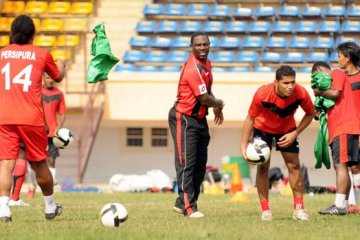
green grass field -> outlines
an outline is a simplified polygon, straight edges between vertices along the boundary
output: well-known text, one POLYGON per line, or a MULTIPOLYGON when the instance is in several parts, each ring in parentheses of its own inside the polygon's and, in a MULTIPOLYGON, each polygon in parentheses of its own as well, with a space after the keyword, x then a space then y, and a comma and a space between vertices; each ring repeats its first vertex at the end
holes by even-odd
POLYGON ((276 240, 281 239, 354 239, 360 239, 360 215, 334 216, 319 216, 317 211, 332 204, 335 196, 331 195, 305 196, 305 206, 311 217, 309 222, 301 222, 292 220, 292 197, 276 194, 271 195, 270 200, 274 218, 272 222, 261 222, 257 195, 249 195, 251 203, 230 203, 231 195, 214 196, 210 195, 201 195, 198 203, 199 209, 205 213, 206 217, 202 219, 189 219, 173 212, 172 208, 176 195, 159 193, 56 193, 56 201, 63 204, 64 211, 61 216, 51 221, 45 220, 43 210, 43 200, 39 193, 35 199, 28 201, 32 207, 12 207, 13 219, 12 223, 0 223, 0 239, 14 239, 18 240, 37 239, 64 239, 68 240, 75 239, 142 239, 182 239, 186 240, 199 239, 217 239, 221 240, 252 239, 276 240), (120 228, 106 228, 101 225, 99 213, 103 205, 110 202, 120 202, 126 207, 129 213, 129 218, 120 228))

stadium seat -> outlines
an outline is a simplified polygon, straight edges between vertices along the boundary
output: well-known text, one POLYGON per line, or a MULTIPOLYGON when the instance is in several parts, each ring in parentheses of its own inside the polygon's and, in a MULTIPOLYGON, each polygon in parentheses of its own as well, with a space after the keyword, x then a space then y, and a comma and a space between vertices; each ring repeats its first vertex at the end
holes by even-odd
POLYGON ((24 12, 28 14, 43 14, 47 12, 48 4, 48 2, 44 1, 27 1, 25 7, 24 12))
POLYGON ((114 69, 115 72, 132 72, 136 71, 136 66, 133 64, 117 64, 114 69))
POLYGON ((0 32, 10 32, 11 27, 11 23, 13 19, 13 18, 4 17, 0 17, 0 32))
POLYGON ((158 72, 159 70, 157 66, 147 65, 145 66, 138 66, 136 69, 136 71, 143 72, 158 72))
POLYGON ((89 1, 90 2, 76 2, 76 1, 72 3, 70 11, 71 14, 88 15, 92 14, 93 12, 93 3, 89 1))
POLYGON ((63 20, 59 18, 46 18, 42 20, 40 26, 40 31, 51 32, 59 32, 63 30, 63 20))
POLYGON ((52 14, 67 14, 70 10, 71 6, 71 2, 67 1, 50 1, 48 7, 47 13, 52 14))
POLYGON ((360 17, 360 5, 351 4, 348 9, 347 13, 347 17, 349 18, 356 17, 360 17))
POLYGON ((228 21, 226 24, 225 28, 225 32, 228 33, 246 33, 247 31, 247 22, 245 21, 228 21))
POLYGON ((271 25, 269 21, 252 21, 249 26, 247 31, 250 33, 269 33, 271 25))
POLYGON ((275 7, 271 6, 259 6, 261 7, 256 7, 254 16, 258 18, 265 17, 272 17, 276 16, 276 11, 275 7))
POLYGON ((271 71, 271 73, 275 71, 275 68, 274 67, 264 66, 254 66, 254 72, 266 72, 270 73, 271 71))
POLYGON ((288 52, 284 54, 283 61, 285 63, 304 63, 305 59, 305 54, 302 52, 288 52))
POLYGON ((163 10, 162 14, 165 15, 178 16, 182 16, 186 14, 186 5, 181 3, 169 3, 168 5, 167 3, 163 9, 163 10))
POLYGON ((254 63, 258 61, 258 59, 259 53, 256 51, 238 51, 236 57, 235 61, 237 62, 244 63, 254 63))
POLYGON ((212 67, 212 72, 227 72, 228 71, 226 67, 212 67))
POLYGON ((169 48, 171 45, 171 39, 169 38, 162 37, 156 36, 158 37, 154 37, 150 43, 150 47, 155 48, 169 48))
POLYGON ((190 5, 189 3, 187 14, 189 16, 202 16, 206 17, 208 15, 209 9, 208 5, 204 3, 205 4, 197 3, 191 3, 190 5))
POLYGON ((69 49, 52 49, 50 52, 54 59, 71 60, 72 58, 72 51, 69 49))
POLYGON ((294 48, 309 49, 310 47, 310 37, 302 36, 292 36, 290 40, 288 48, 294 48))
POLYGON ((0 47, 3 47, 9 45, 10 39, 9 35, 0 35, 0 47))
POLYGON ((300 72, 303 73, 311 73, 312 67, 302 67, 301 69, 300 67, 300 72))
POLYGON ((56 40, 56 36, 54 35, 36 35, 34 41, 34 45, 42 47, 51 47, 55 46, 56 40))
POLYGON ((40 18, 35 17, 33 18, 33 22, 34 24, 36 29, 40 29, 41 21, 40 23, 40 18))
POLYGON ((279 17, 292 17, 299 18, 300 16, 300 10, 299 6, 283 5, 282 5, 278 13, 279 17))
POLYGON ((181 50, 170 50, 170 51, 166 60, 168 62, 185 63, 188 58, 190 54, 190 52, 189 51, 181 50))
POLYGON ((226 18, 230 17, 231 13, 231 9, 230 5, 212 4, 214 5, 211 5, 208 16, 211 17, 221 17, 226 18))
POLYGON ((319 6, 314 6, 310 5, 312 6, 306 6, 304 7, 302 12, 301 15, 303 17, 310 17, 319 18, 323 17, 323 12, 321 7, 319 6))
POLYGON ((86 19, 84 18, 66 18, 62 21, 64 21, 63 29, 64 31, 73 32, 86 32, 88 28, 86 19))
POLYGON ((287 46, 287 38, 283 37, 277 37, 271 36, 273 37, 268 37, 266 42, 265 45, 266 48, 278 48, 285 49, 287 46))
POLYGON ((144 55, 143 51, 135 50, 127 50, 124 55, 123 58, 124 63, 130 63, 137 62, 141 62, 144 56, 144 55))
POLYGON ((356 42, 354 43, 359 44, 359 41, 357 37, 349 37, 341 35, 342 36, 339 36, 336 40, 335 46, 337 46, 341 43, 349 41, 356 42))
POLYGON ((333 49, 334 47, 334 41, 333 37, 328 37, 316 36, 313 41, 312 48, 317 49, 333 49))
POLYGON ((132 36, 130 39, 129 43, 131 47, 140 47, 142 48, 149 47, 151 39, 149 38, 151 37, 145 36, 132 36))
POLYGON ((250 36, 248 35, 244 37, 241 46, 243 48, 262 48, 264 45, 264 38, 261 36, 250 36))
POLYGON ((180 72, 181 70, 181 66, 160 66, 159 69, 160 72, 180 72))
POLYGON ((167 59, 167 55, 166 51, 160 50, 151 50, 146 52, 145 52, 143 60, 145 62, 165 62, 167 59))
POLYGON ((232 15, 235 19, 244 18, 249 18, 253 17, 253 10, 250 8, 239 7, 235 7, 233 12, 232 15))
POLYGON ((306 59, 306 62, 311 63, 315 63, 313 62, 320 61, 329 62, 329 56, 328 52, 309 52, 306 59))
POLYGON ((17 15, 23 13, 23 12, 25 8, 25 1, 3 1, 2 7, 0 11, 0 13, 5 14, 12 14, 17 15))
POLYGON ((293 21, 289 21, 277 20, 279 21, 275 21, 273 26, 272 31, 274 33, 292 33, 294 30, 294 23, 293 21))
POLYGON ((225 26, 223 21, 206 21, 204 27, 204 31, 211 34, 212 33, 220 33, 224 32, 225 26))
POLYGON ((202 22, 200 21, 192 21, 188 20, 186 21, 182 21, 180 25, 179 32, 182 33, 193 33, 201 30, 202 28, 202 22))
POLYGON ((221 63, 225 63, 234 62, 235 58, 235 55, 233 51, 216 51, 214 54, 214 56, 213 61, 216 62, 221 63))
POLYGON ((239 37, 235 37, 223 36, 220 41, 219 46, 221 48, 239 48, 240 46, 240 39, 239 37))
POLYGON ((179 23, 180 22, 176 21, 163 20, 158 23, 157 32, 160 33, 177 33, 179 25, 179 23))
POLYGON ((80 42, 80 38, 79 35, 59 35, 57 38, 55 45, 55 46, 62 47, 76 47, 78 46, 80 42))
POLYGON ((136 28, 136 32, 140 34, 152 33, 156 32, 156 25, 155 21, 151 21, 151 20, 149 21, 142 21, 137 23, 136 28))
POLYGON ((268 62, 277 63, 281 63, 282 59, 282 54, 278 52, 263 52, 261 57, 260 60, 262 62, 268 62))
POLYGON ((173 40, 171 44, 171 48, 189 48, 190 46, 190 37, 184 36, 178 36, 174 38, 173 39, 173 40))
POLYGON ((227 70, 230 72, 250 72, 250 70, 249 66, 237 66, 235 67, 231 67, 227 70))
POLYGON ((346 13, 345 5, 340 5, 342 6, 329 4, 326 8, 324 16, 327 17, 343 17, 347 14, 346 13))
POLYGON ((338 53, 335 51, 334 51, 330 53, 330 62, 337 62, 338 60, 338 53))
POLYGON ((315 21, 305 20, 301 20, 297 22, 296 29, 296 33, 309 33, 313 34, 317 33, 318 27, 317 22, 315 21))
POLYGON ((219 38, 216 36, 209 36, 210 44, 211 48, 215 48, 219 47, 219 38))
POLYGON ((342 29, 341 29, 343 33, 359 33, 360 31, 360 21, 345 20, 342 24, 342 29))
POLYGON ((143 12, 145 16, 145 17, 161 15, 163 11, 163 4, 157 4, 153 3, 155 4, 145 4, 143 12))
POLYGON ((319 26, 319 32, 322 33, 339 33, 340 31, 340 23, 339 21, 323 20, 321 20, 319 26))

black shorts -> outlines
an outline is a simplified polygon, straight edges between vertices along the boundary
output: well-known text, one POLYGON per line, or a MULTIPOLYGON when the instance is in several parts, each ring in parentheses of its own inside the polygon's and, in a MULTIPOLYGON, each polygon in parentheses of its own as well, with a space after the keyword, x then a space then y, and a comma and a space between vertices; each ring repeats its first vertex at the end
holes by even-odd
POLYGON ((275 145, 275 147, 276 151, 285 152, 295 153, 299 153, 299 144, 297 139, 295 139, 291 145, 285 148, 282 148, 280 147, 276 144, 279 140, 285 133, 281 134, 274 134, 263 132, 261 130, 254 128, 253 134, 253 138, 260 138, 267 143, 271 150, 273 145, 275 145))
POLYGON ((48 137, 48 155, 49 157, 53 157, 54 158, 59 157, 59 150, 53 143, 52 139, 53 139, 52 137, 48 137))
POLYGON ((359 135, 348 134, 344 134, 335 137, 330 145, 333 162, 333 164, 345 163, 349 166, 351 166, 356 165, 360 163, 359 148, 359 135))

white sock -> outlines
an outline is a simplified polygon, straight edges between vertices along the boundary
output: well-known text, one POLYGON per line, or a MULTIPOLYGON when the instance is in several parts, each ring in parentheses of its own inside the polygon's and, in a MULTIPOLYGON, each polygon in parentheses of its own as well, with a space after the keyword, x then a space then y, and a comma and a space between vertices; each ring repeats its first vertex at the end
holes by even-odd
POLYGON ((50 167, 49 169, 52 175, 54 182, 56 178, 56 168, 54 168, 50 167))
POLYGON ((348 203, 351 205, 356 205, 356 201, 357 203, 355 196, 353 176, 350 171, 349 174, 351 182, 351 187, 349 193, 348 203))
POLYGON ((10 198, 7 196, 1 196, 0 199, 0 207, 7 206, 10 198))
POLYGON ((353 177, 353 184, 354 188, 353 186, 355 200, 355 204, 357 203, 360 195, 360 174, 354 174, 353 177))
POLYGON ((45 207, 45 212, 48 213, 53 213, 56 209, 56 205, 54 199, 54 194, 53 194, 49 196, 42 196, 44 197, 45 207))
POLYGON ((336 207, 340 208, 344 208, 346 207, 346 203, 345 198, 346 198, 346 194, 336 193, 335 204, 336 207))
POLYGON ((30 167, 30 164, 28 164, 28 168, 29 180, 30 183, 32 188, 35 189, 36 189, 37 184, 36 179, 35 171, 30 167))

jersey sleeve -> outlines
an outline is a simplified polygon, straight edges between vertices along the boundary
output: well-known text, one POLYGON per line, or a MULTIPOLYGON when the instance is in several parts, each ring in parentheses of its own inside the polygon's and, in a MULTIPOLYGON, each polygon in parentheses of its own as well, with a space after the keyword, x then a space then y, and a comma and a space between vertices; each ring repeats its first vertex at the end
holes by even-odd
POLYGON ((203 82, 203 77, 199 71, 198 72, 195 68, 187 73, 187 81, 189 85, 193 92, 193 93, 196 97, 204 94, 208 93, 206 85, 204 81, 203 82))
POLYGON ((45 71, 52 79, 57 80, 61 77, 61 73, 58 68, 52 56, 49 52, 46 53, 45 66, 45 71))
POLYGON ((254 95, 249 109, 248 113, 251 117, 255 117, 259 115, 261 112, 263 108, 261 102, 259 94, 259 91, 257 91, 254 95))
POLYGON ((346 83, 346 77, 345 73, 338 69, 331 71, 332 82, 331 87, 332 90, 337 90, 342 91, 344 87, 345 81, 346 83))

